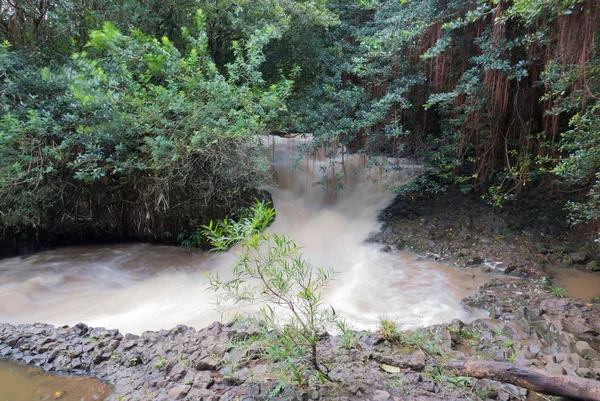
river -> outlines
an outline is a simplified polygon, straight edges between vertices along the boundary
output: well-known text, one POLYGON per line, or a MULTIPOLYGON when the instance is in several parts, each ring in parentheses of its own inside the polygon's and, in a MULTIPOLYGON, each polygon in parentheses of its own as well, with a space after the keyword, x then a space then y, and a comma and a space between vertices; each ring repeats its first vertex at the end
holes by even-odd
MULTIPOLYGON (((325 149, 298 161, 298 145, 306 144, 305 139, 271 138, 266 144, 274 179, 271 187, 277 218, 269 230, 291 236, 303 247, 304 258, 316 265, 332 266, 340 273, 325 294, 325 302, 347 317, 357 329, 374 328, 381 316, 397 319, 405 328, 470 318, 459 302, 492 276, 477 269, 461 270, 445 264, 422 260, 410 252, 384 252, 381 246, 363 241, 378 229, 377 215, 394 197, 383 185, 405 182, 417 176, 423 170, 405 161, 385 160, 385 163, 407 164, 402 170, 388 174, 375 166, 368 168, 365 155, 345 155, 343 162, 337 149, 325 149)), ((204 290, 206 272, 219 272, 227 276, 235 260, 235 251, 221 254, 190 251, 184 248, 125 243, 112 245, 66 247, 29 256, 0 260, 0 322, 17 323, 43 322, 58 325, 84 322, 88 325, 119 329, 124 332, 140 333, 146 330, 169 329, 180 323, 200 328, 222 317, 214 309, 214 295, 204 290)))

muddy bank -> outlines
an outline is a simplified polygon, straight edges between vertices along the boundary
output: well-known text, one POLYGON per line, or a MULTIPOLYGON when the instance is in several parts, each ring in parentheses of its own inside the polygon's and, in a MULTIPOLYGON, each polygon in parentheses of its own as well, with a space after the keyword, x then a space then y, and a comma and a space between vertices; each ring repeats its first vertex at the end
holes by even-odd
POLYGON ((525 399, 531 396, 526 390, 498 382, 457 377, 442 368, 449 360, 480 359, 510 362, 522 367, 539 369, 553 374, 600 378, 600 358, 596 348, 600 326, 600 305, 586 305, 548 295, 542 282, 533 288, 523 280, 496 281, 480 288, 478 294, 466 300, 465 305, 491 308, 491 313, 500 319, 479 319, 467 325, 456 319, 451 323, 391 335, 383 331, 354 333, 356 340, 349 345, 340 337, 324 335, 319 345, 321 359, 334 383, 323 383, 313 380, 311 385, 301 388, 280 385, 281 372, 276 361, 267 358, 257 331, 248 326, 216 323, 199 331, 185 326, 154 332, 146 332, 140 336, 78 324, 73 327, 56 327, 42 324, 14 326, 6 324, 0 325, 0 357, 34 365, 51 372, 91 375, 110 382, 116 388, 109 400, 281 400, 404 400, 525 399), (521 306, 511 301, 517 294, 526 301, 521 306), (505 304, 505 311, 492 309, 505 304))
POLYGON ((425 196, 412 198, 397 196, 392 203, 381 212, 379 218, 382 223, 382 230, 371 237, 370 241, 381 242, 398 249, 409 249, 431 259, 447 261, 462 267, 487 264, 508 273, 524 275, 535 274, 545 266, 574 266, 585 267, 592 262, 600 263, 600 251, 588 226, 572 226, 564 209, 564 200, 559 199, 553 200, 546 194, 526 194, 518 202, 508 203, 501 209, 495 208, 472 194, 465 195, 456 190, 431 197, 425 196))

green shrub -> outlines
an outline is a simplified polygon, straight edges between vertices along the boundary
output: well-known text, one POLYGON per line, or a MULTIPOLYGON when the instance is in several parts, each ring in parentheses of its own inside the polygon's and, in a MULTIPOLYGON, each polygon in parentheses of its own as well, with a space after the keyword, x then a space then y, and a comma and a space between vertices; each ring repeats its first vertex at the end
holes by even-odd
POLYGON ((254 316, 255 323, 264 330, 269 339, 266 343, 265 356, 280 362, 280 366, 287 372, 283 377, 291 378, 299 385, 305 383, 305 373, 312 373, 321 381, 329 378, 320 361, 316 345, 329 324, 342 324, 334 309, 322 307, 321 291, 336 274, 332 269, 315 268, 302 258, 294 241, 289 237, 263 231, 274 217, 274 210, 258 202, 253 209, 253 215, 236 222, 227 220, 206 226, 204 234, 217 251, 223 251, 239 243, 238 261, 233 270, 233 278, 223 279, 217 274, 209 274, 209 289, 217 293, 217 305, 223 311, 251 306, 259 306, 258 314, 254 316))

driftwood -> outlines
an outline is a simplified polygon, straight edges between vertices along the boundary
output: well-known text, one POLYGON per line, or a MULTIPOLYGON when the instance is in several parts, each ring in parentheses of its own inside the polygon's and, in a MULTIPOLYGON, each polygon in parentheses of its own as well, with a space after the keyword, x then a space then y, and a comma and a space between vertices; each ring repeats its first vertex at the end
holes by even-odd
POLYGON ((480 379, 490 379, 515 385, 542 394, 565 397, 573 400, 590 401, 600 401, 600 382, 595 380, 586 379, 578 377, 562 376, 554 376, 542 372, 519 368, 513 364, 507 363, 484 361, 454 361, 446 364, 445 368, 455 370, 458 374, 472 377, 480 379))

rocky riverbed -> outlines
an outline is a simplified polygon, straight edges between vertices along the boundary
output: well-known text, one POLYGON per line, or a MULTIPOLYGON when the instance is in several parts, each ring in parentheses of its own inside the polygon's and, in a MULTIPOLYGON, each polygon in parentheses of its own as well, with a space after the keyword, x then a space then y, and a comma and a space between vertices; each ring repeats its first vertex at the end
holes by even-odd
POLYGON ((381 332, 356 332, 356 340, 350 348, 337 336, 323 336, 318 350, 335 383, 315 383, 305 388, 281 385, 278 365, 265 357, 255 329, 242 325, 216 323, 201 330, 180 326, 168 331, 146 332, 139 336, 79 324, 73 327, 58 327, 42 324, 12 326, 7 324, 0 325, 0 357, 34 365, 51 372, 91 375, 110 382, 116 389, 109 400, 334 400, 401 400, 526 399, 529 395, 526 390, 493 381, 457 377, 442 368, 447 361, 471 358, 511 362, 522 367, 540 369, 553 374, 600 378, 600 359, 594 345, 600 329, 600 305, 585 305, 545 294, 542 283, 531 291, 523 280, 498 280, 480 288, 476 295, 466 300, 464 304, 495 308, 508 302, 502 297, 517 293, 521 295, 526 305, 511 304, 511 314, 497 312, 499 319, 480 319, 468 324, 456 320, 451 323, 400 334, 393 339, 381 332))

